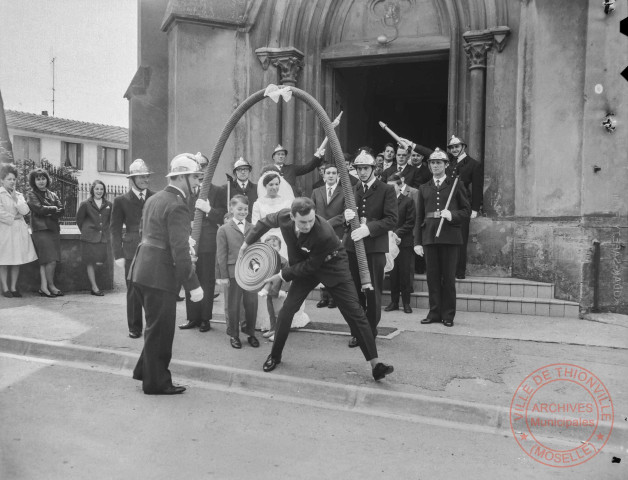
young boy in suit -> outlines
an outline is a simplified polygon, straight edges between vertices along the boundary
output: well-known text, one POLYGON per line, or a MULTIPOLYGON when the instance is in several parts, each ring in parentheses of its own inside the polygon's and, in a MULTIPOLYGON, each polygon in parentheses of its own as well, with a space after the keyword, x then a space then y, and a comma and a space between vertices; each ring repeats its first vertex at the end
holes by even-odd
POLYGON ((252 347, 259 348, 259 342, 255 335, 255 328, 258 304, 257 293, 243 290, 237 283, 235 279, 235 266, 241 245, 252 227, 251 223, 246 220, 248 213, 248 199, 242 195, 236 195, 230 201, 230 210, 234 217, 219 228, 217 234, 216 277, 217 284, 228 286, 228 314, 227 333, 230 337, 230 343, 233 348, 240 349, 242 345, 239 336, 239 329, 240 307, 243 303, 246 321, 246 333, 248 337, 248 342, 252 347))

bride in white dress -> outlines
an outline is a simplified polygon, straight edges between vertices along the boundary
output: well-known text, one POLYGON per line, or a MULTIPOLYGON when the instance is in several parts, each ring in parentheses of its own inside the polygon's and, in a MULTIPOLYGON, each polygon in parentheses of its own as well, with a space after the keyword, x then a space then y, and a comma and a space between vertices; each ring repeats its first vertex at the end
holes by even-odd
MULTIPOLYGON (((258 182, 258 200, 253 204, 252 215, 252 224, 254 225, 262 218, 285 208, 290 208, 295 197, 291 186, 273 169, 262 174, 258 182)), ((270 329, 270 321, 267 309, 263 306, 265 302, 260 302, 260 308, 258 308, 257 325, 262 331, 270 329)), ((302 328, 310 322, 309 316, 304 311, 304 303, 301 308, 294 317, 292 324, 292 328, 302 328)), ((268 231, 261 239, 262 242, 270 235, 275 235, 281 239, 281 244, 280 255, 288 259, 287 249, 279 228, 275 228, 268 231)))

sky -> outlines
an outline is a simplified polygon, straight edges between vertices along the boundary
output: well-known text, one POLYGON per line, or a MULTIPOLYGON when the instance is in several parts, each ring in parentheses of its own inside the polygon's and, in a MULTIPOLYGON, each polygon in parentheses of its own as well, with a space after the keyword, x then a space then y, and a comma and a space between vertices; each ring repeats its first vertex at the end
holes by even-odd
POLYGON ((39 114, 46 109, 51 116, 53 109, 52 98, 53 72, 51 60, 55 57, 55 92, 54 115, 61 118, 128 127, 128 102, 123 96, 137 69, 137 0, 0 0, 0 87, 5 109, 39 114))

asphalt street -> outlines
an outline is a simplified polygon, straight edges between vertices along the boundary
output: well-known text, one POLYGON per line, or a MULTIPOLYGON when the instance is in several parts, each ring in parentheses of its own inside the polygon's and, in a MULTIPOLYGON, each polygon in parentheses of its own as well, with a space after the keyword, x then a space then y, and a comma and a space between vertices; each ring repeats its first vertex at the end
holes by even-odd
POLYGON ((2 448, 0 478, 9 480, 54 479, 198 479, 205 478, 228 479, 439 479, 458 478, 473 479, 530 478, 539 479, 572 478, 620 479, 625 471, 624 465, 612 463, 612 454, 603 452, 585 464, 568 470, 547 467, 529 459, 511 437, 476 432, 291 403, 267 396, 238 395, 192 383, 184 395, 164 397, 143 395, 138 383, 129 378, 128 372, 106 373, 97 370, 79 369, 43 361, 2 355, 0 359, 0 444, 2 448))

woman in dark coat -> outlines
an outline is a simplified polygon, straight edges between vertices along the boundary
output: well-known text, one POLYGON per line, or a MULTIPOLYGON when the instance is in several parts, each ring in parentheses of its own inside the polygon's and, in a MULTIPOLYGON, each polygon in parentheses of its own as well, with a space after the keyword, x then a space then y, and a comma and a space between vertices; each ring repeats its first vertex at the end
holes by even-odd
POLYGON ((50 177, 47 171, 41 168, 36 168, 29 173, 29 182, 31 189, 28 195, 28 203, 31 213, 31 221, 32 239, 38 256, 40 267, 40 284, 39 295, 50 298, 64 295, 55 285, 54 280, 56 265, 60 260, 60 228, 59 219, 64 215, 64 208, 57 195, 48 189, 51 183, 50 177))
POLYGON ((106 186, 101 180, 95 180, 90 188, 90 197, 81 204, 77 212, 76 220, 81 233, 82 261, 86 265, 87 273, 91 286, 91 294, 97 296, 104 296, 103 292, 98 287, 95 274, 95 266, 101 266, 106 262, 107 258, 110 218, 113 205, 106 198, 106 186))

